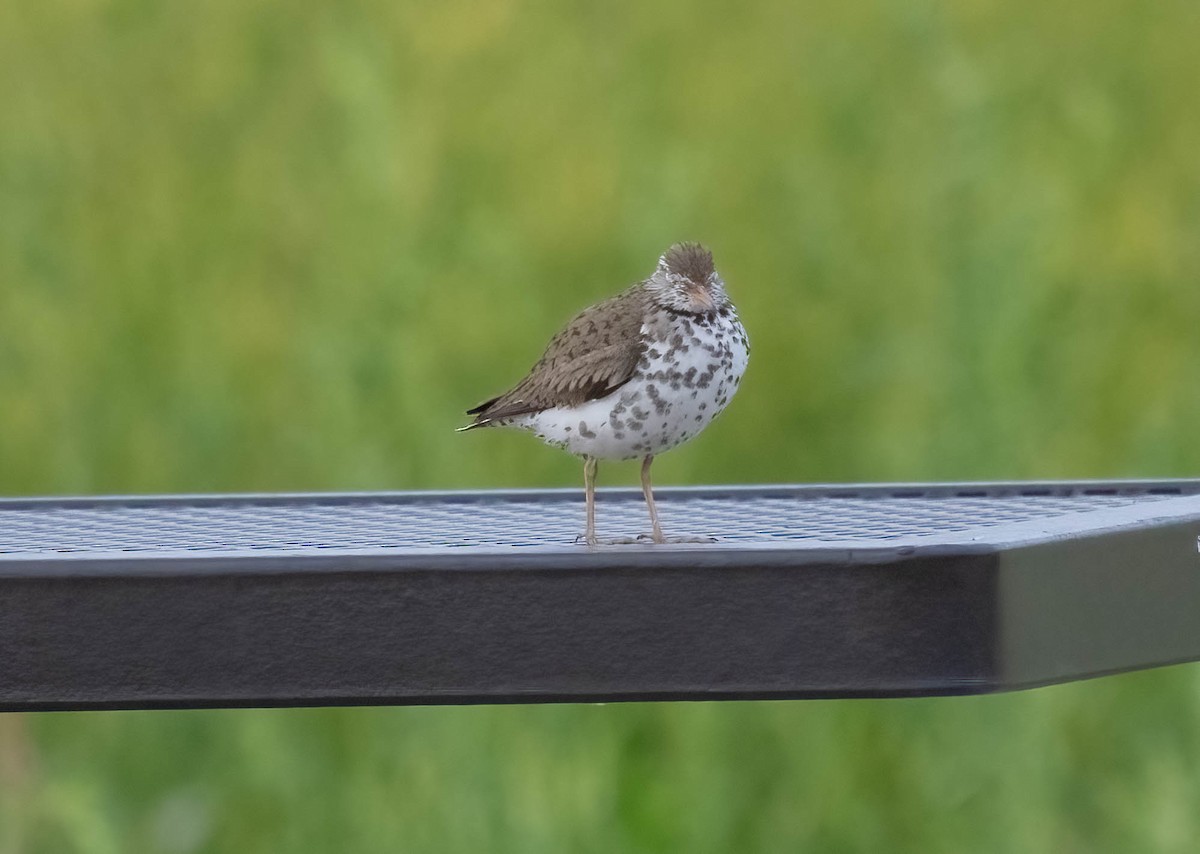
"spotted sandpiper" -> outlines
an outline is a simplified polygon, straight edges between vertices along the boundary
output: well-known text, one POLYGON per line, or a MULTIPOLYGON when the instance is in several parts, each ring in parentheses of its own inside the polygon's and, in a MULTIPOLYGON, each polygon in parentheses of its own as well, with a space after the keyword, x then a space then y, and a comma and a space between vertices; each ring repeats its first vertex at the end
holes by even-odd
POLYGON ((509 391, 468 410, 475 419, 460 431, 489 426, 513 426, 529 430, 549 444, 584 458, 587 544, 597 545, 594 493, 597 461, 642 458, 641 479, 655 543, 666 543, 653 498, 650 470, 654 457, 696 436, 723 410, 738 387, 748 361, 749 341, 707 249, 696 243, 680 243, 665 251, 651 277, 581 312, 556 334, 530 372, 509 391))

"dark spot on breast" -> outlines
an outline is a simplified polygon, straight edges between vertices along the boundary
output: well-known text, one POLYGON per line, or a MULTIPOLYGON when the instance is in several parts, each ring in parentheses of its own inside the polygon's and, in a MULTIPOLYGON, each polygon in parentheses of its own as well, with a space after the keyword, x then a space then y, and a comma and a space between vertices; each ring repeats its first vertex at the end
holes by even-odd
POLYGON ((586 438, 591 439, 596 438, 596 433, 590 430, 585 422, 581 420, 579 423, 579 433, 586 438))
POLYGON ((670 410, 666 402, 662 397, 657 387, 653 385, 649 385, 646 390, 654 406, 656 413, 660 414, 664 414, 670 410))

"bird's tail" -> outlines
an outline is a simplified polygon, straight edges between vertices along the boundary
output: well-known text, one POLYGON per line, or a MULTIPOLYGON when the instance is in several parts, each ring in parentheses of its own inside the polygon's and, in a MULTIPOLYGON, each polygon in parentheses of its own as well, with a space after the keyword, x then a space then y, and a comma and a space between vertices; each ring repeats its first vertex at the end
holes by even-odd
POLYGON ((474 416, 474 420, 470 424, 456 428, 456 432, 466 432, 476 428, 485 427, 493 423, 495 419, 488 411, 501 397, 493 397, 474 407, 466 411, 467 415, 474 416))
POLYGON ((486 419, 482 420, 478 420, 466 425, 455 428, 455 432, 462 433, 474 429, 488 426, 492 423, 492 419, 486 419))

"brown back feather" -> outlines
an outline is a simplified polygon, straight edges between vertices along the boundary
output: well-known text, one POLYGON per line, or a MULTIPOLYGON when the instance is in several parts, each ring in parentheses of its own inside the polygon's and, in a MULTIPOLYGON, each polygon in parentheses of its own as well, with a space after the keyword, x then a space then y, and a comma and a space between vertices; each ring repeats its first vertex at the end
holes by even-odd
POLYGON ((644 349, 640 332, 646 309, 647 298, 642 286, 638 285, 614 297, 587 308, 573 319, 551 340, 542 356, 527 375, 509 391, 468 410, 468 414, 476 416, 471 426, 483 426, 487 423, 538 412, 557 406, 574 406, 608 395, 629 381, 635 371, 644 349))

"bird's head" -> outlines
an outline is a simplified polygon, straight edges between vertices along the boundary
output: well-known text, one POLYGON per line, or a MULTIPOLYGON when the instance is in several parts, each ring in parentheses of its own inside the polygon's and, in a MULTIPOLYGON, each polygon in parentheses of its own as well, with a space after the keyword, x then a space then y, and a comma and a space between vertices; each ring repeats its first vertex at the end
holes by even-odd
POLYGON ((655 302, 666 308, 691 314, 702 315, 716 312, 728 305, 729 301, 721 278, 715 269, 711 253, 699 243, 680 243, 672 246, 660 257, 656 270, 646 284, 655 302))

